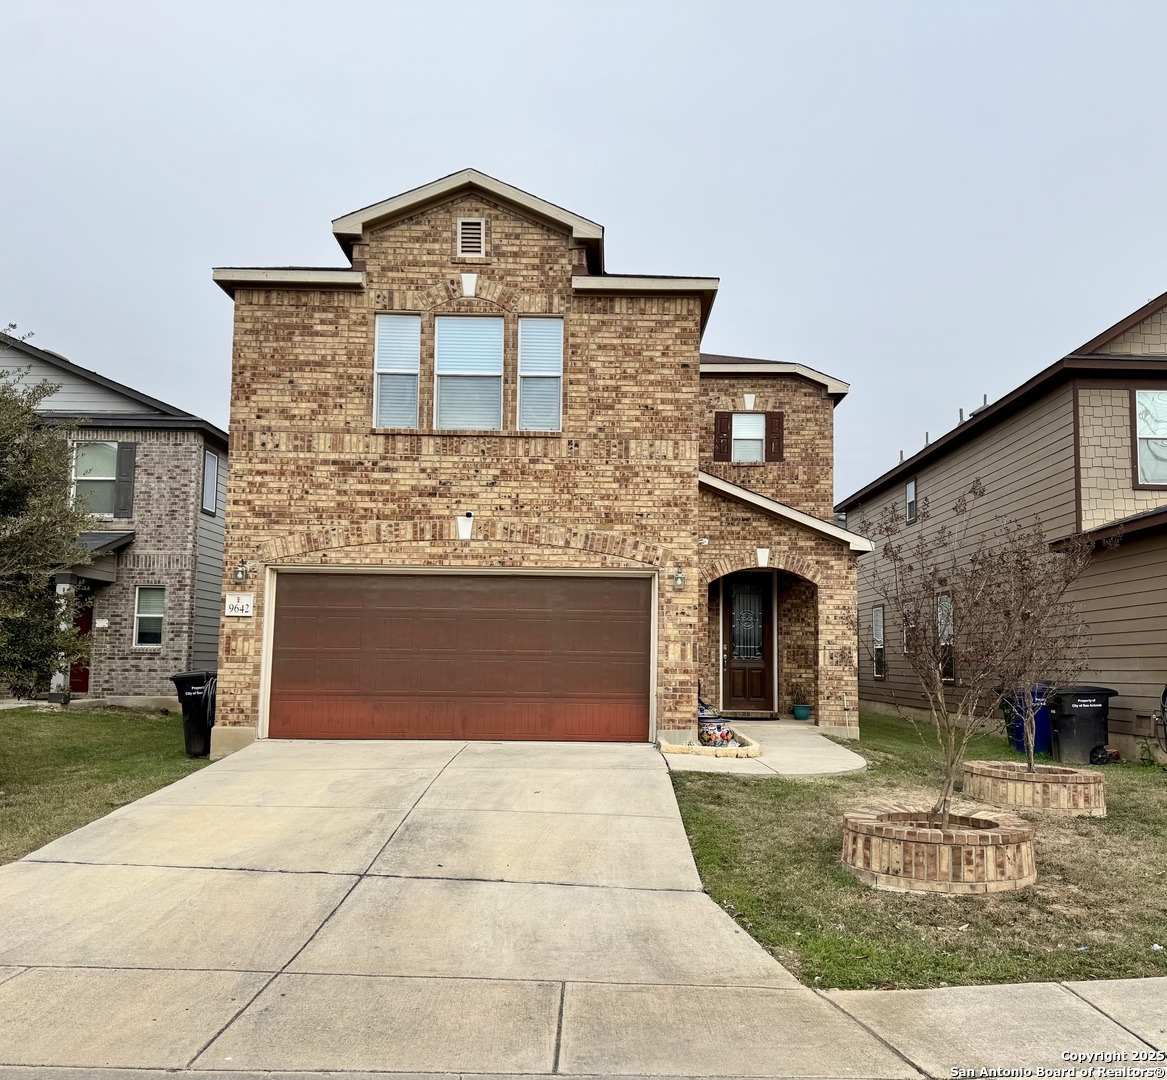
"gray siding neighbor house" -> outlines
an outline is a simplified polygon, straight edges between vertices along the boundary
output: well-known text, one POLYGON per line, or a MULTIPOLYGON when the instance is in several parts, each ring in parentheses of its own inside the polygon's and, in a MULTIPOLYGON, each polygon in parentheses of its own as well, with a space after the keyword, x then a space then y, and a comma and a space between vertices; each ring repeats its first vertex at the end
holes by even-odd
POLYGON ((57 589, 74 588, 82 602, 77 625, 92 636, 92 657, 89 667, 73 667, 66 687, 73 695, 135 703, 175 696, 169 676, 184 669, 216 667, 222 575, 224 510, 226 501, 227 433, 202 419, 79 366, 54 353, 0 334, 0 371, 17 371, 23 380, 53 382, 61 388, 40 405, 43 415, 77 422, 70 481, 74 496, 92 510, 93 522, 81 541, 94 552, 92 562, 57 576, 57 589))
MULTIPOLYGON (((1152 717, 1167 679, 1167 297, 1164 293, 1000 399, 975 411, 954 429, 836 505, 853 530, 891 504, 898 507, 908 529, 936 529, 951 519, 953 502, 978 477, 987 489, 973 511, 973 528, 990 527, 999 516, 1040 521, 1052 542, 1082 531, 1098 540, 1118 538, 1116 548, 1097 547, 1093 565, 1072 592, 1089 624, 1091 668, 1080 681, 1110 686, 1120 693, 1111 703, 1111 743, 1129 757, 1138 757, 1143 740, 1153 737, 1152 717), (930 511, 926 521, 914 509, 926 500, 930 511)), ((870 585, 870 568, 879 550, 860 557, 860 703, 873 711, 925 705, 903 656, 902 631, 870 585)))

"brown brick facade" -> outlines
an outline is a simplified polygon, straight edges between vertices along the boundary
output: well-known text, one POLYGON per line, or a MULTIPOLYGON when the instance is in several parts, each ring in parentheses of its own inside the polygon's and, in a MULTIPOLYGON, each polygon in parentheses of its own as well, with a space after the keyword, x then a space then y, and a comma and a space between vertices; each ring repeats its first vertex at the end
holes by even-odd
MULTIPOLYGON (((257 609, 253 618, 223 618, 219 669, 219 724, 253 727, 260 720, 265 589, 280 566, 640 571, 656 576, 655 718, 657 731, 694 732, 700 631, 705 615, 707 554, 696 538, 717 533, 716 514, 698 510, 698 473, 706 427, 699 368, 702 303, 696 295, 587 295, 572 287, 572 276, 586 273, 585 250, 567 232, 472 190, 365 233, 352 249, 353 267, 366 273, 365 288, 347 292, 306 288, 236 289, 225 589, 238 590, 229 573, 241 560, 248 564, 257 609), (433 429, 435 316, 451 313, 502 315, 504 322, 503 431, 453 432, 433 429), (532 435, 516 431, 518 317, 528 314, 557 314, 564 319, 563 431, 532 435), (421 315, 419 429, 376 430, 372 416, 375 314, 396 312, 421 315), (464 216, 486 218, 487 258, 455 258, 456 221, 464 216), (473 511, 473 538, 457 540, 454 517, 473 511), (463 295, 462 272, 478 274, 474 298, 463 295), (674 587, 678 568, 686 575, 683 589, 674 587)), ((802 508, 830 516, 830 403, 791 380, 780 394, 799 427, 825 409, 826 424, 769 489, 795 498, 799 476, 816 486, 802 508)), ((853 582, 853 564, 830 576, 828 554, 790 529, 789 550, 832 591, 853 582)), ((823 716, 836 718, 845 677, 819 679, 823 716)), ((830 646, 838 637, 832 606, 820 638, 830 646)), ((717 542, 716 553, 736 557, 738 538, 717 542)), ((760 536, 776 537, 773 521, 753 522, 760 536)))

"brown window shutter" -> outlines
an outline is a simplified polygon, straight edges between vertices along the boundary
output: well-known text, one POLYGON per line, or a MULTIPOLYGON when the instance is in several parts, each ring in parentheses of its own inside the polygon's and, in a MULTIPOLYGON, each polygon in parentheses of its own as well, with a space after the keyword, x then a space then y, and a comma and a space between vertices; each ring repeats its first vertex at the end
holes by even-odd
POLYGON ((769 462, 775 462, 784 460, 784 414, 780 412, 766 412, 765 460, 769 462))
POLYGON ((131 518, 133 513, 134 480, 136 449, 136 443, 119 443, 117 447, 114 518, 131 518))
POLYGON ((714 448, 713 461, 731 461, 731 436, 732 414, 728 412, 715 412, 714 448))

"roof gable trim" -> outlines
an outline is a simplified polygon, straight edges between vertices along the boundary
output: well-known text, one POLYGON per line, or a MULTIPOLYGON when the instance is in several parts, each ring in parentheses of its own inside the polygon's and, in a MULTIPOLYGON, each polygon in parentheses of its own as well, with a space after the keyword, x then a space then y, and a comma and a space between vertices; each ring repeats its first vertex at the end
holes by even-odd
POLYGON ((757 508, 776 517, 784 519, 808 531, 814 532, 847 545, 850 551, 863 553, 875 550, 872 541, 860 535, 802 512, 701 470, 699 474, 699 485, 757 508))

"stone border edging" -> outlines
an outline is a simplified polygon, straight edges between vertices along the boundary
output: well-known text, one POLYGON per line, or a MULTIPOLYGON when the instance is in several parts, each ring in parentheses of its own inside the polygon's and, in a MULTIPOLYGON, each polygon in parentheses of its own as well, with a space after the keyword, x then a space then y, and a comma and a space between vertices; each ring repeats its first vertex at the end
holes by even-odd
POLYGON ((690 754, 702 756, 730 758, 753 758, 762 756, 762 748, 760 743, 731 728, 731 732, 741 745, 737 747, 723 747, 703 746, 695 744, 672 744, 658 736, 657 747, 660 752, 666 754, 690 754))
POLYGON ((1002 810, 986 814, 976 810, 952 813, 948 829, 933 828, 918 822, 928 817, 928 810, 896 803, 876 803, 845 813, 842 864, 862 881, 886 890, 978 895, 1015 890, 1036 881, 1034 826, 1015 814, 1002 810))
POLYGON ((1098 771, 1040 764, 1036 765, 1034 774, 1027 772, 1022 762, 974 760, 964 762, 963 792, 965 796, 993 806, 1040 810, 1067 816, 1106 817, 1105 776, 1098 771))

